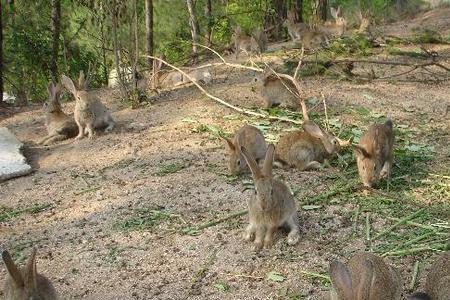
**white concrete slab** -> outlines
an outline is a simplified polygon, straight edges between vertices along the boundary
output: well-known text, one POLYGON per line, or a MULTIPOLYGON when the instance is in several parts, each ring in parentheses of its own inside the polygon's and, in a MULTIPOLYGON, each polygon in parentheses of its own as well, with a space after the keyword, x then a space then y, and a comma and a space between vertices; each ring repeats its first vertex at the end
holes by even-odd
POLYGON ((31 166, 27 164, 25 157, 21 154, 21 149, 23 145, 6 127, 0 127, 0 182, 11 178, 25 175, 30 173, 32 170, 31 166))

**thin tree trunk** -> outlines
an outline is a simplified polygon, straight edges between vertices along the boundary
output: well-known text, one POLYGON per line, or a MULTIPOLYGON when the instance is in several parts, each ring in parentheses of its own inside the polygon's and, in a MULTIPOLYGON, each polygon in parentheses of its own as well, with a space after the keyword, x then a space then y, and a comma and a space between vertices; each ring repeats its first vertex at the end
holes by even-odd
POLYGON ((6 106, 6 104, 3 100, 3 27, 2 18, 3 12, 2 1, 0 1, 0 93, 1 97, 0 106, 6 106))
POLYGON ((109 74, 107 66, 106 51, 106 45, 105 40, 106 42, 105 31, 105 21, 106 17, 105 13, 105 9, 102 2, 100 2, 100 23, 101 43, 102 63, 104 78, 106 80, 106 84, 108 82, 109 74))
POLYGON ((113 5, 111 12, 112 12, 112 35, 113 47, 117 77, 122 95, 122 99, 127 99, 127 92, 123 79, 121 68, 119 50, 120 52, 119 46, 117 30, 118 28, 118 11, 117 2, 114 2, 113 5))
POLYGON ((328 0, 321 0, 320 3, 320 7, 319 11, 320 13, 320 17, 322 21, 326 21, 327 19, 328 4, 328 0))
MULTIPOLYGON (((151 0, 145 0, 145 15, 146 37, 146 53, 149 57, 153 55, 153 46, 154 42, 153 35, 153 1, 151 0)), ((153 67, 153 61, 151 58, 147 58, 147 66, 150 71, 153 67)))
POLYGON ((205 16, 207 19, 207 23, 205 33, 205 43, 207 46, 211 46, 212 38, 212 28, 213 24, 212 13, 212 5, 211 0, 206 0, 205 3, 205 16))
POLYGON ((401 0, 396 0, 396 7, 397 13, 401 14, 403 10, 403 2, 405 1, 401 0))
POLYGON ((192 47, 193 53, 193 58, 194 64, 197 60, 198 50, 197 44, 198 40, 199 29, 197 20, 195 14, 192 0, 186 0, 188 10, 189 14, 189 21, 191 28, 191 33, 193 45, 192 47))
POLYGON ((137 74, 137 67, 139 56, 139 45, 138 41, 139 41, 138 23, 138 19, 137 4, 138 0, 134 0, 133 2, 133 6, 134 22, 133 21, 134 29, 134 52, 133 71, 132 69, 133 75, 134 85, 134 89, 137 90, 137 85, 138 81, 137 74))
POLYGON ((50 69, 53 82, 56 83, 59 81, 58 68, 57 64, 58 60, 59 44, 61 16, 61 0, 52 0, 52 17, 51 15, 52 21, 52 58, 50 64, 50 69))
POLYGON ((295 7, 296 16, 297 22, 303 22, 303 0, 296 0, 295 7))

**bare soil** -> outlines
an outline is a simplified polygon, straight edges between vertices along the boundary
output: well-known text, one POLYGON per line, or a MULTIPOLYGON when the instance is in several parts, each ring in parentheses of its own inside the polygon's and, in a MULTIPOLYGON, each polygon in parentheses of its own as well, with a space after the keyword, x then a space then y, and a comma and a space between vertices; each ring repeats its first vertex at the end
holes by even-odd
MULTIPOLYGON (((15 114, 0 122, 0 126, 8 126, 27 146, 26 153, 36 171, 31 175, 0 183, 0 206, 18 210, 25 207, 48 204, 47 208, 36 213, 23 213, 0 223, 0 243, 2 248, 11 250, 22 264, 34 246, 38 249, 38 271, 51 278, 62 299, 299 299, 318 296, 329 287, 322 280, 304 275, 301 271, 325 274, 332 259, 346 260, 355 251, 364 250, 364 222, 357 226, 357 234, 353 235, 351 218, 357 208, 354 202, 319 203, 320 208, 311 210, 300 209, 312 197, 328 192, 334 181, 326 176, 332 169, 314 172, 275 169, 275 173, 296 190, 302 234, 300 243, 293 247, 286 244, 286 233, 280 231, 273 249, 256 252, 251 244, 242 241, 242 234, 247 222, 246 216, 236 217, 199 231, 197 235, 183 234, 180 229, 214 220, 246 208, 246 200, 255 193, 250 189, 245 190, 241 179, 251 179, 247 175, 233 182, 226 177, 227 150, 223 141, 199 129, 199 125, 216 125, 230 134, 246 122, 261 122, 260 120, 244 117, 204 96, 194 86, 164 94, 148 107, 132 110, 117 101, 113 91, 105 89, 97 91, 112 110, 118 125, 111 134, 101 134, 92 140, 66 141, 50 147, 40 147, 35 144, 45 133, 44 118, 39 106, 15 114), (142 230, 126 230, 136 225, 124 222, 135 216, 142 209, 152 209, 163 213, 152 226, 142 230), (266 278, 269 272, 281 273, 284 280, 277 283, 266 278)), ((303 81, 307 93, 316 94, 322 91, 326 94, 329 118, 336 117, 348 124, 357 124, 364 131, 370 124, 361 122, 347 108, 364 107, 371 112, 391 117, 395 124, 415 129, 414 142, 435 146, 436 158, 428 164, 433 173, 450 175, 449 137, 450 115, 444 116, 449 103, 450 86, 447 82, 430 84, 422 82, 376 82, 361 84, 318 78, 310 78, 303 81)), ((252 89, 251 80, 254 73, 233 70, 229 74, 224 72, 207 88, 213 94, 241 107, 259 106, 263 102, 252 89)), ((417 256, 410 256, 394 257, 387 260, 400 270, 407 288, 417 256)), ((390 225, 374 211, 374 230, 390 225)), ((291 129, 291 124, 276 122, 271 124, 276 133, 291 129)), ((433 252, 419 257, 428 265, 433 252)), ((430 199, 422 195, 423 205, 433 205, 430 199)), ((0 269, 0 278, 5 278, 6 271, 3 265, 0 269)), ((69 102, 64 108, 71 113, 74 104, 69 102)))

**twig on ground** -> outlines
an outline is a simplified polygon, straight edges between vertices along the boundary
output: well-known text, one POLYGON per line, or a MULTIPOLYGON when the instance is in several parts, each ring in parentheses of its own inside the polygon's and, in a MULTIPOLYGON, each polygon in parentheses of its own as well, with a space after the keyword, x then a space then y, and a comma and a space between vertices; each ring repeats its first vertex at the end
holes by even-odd
POLYGON ((370 252, 372 249, 371 231, 370 217, 370 213, 367 213, 366 216, 366 223, 365 221, 366 227, 365 225, 366 231, 366 247, 370 252))
POLYGON ((313 272, 302 270, 300 270, 300 274, 301 273, 308 276, 309 277, 324 279, 330 282, 331 282, 331 280, 329 276, 313 272))
POLYGON ((226 273, 220 273, 218 274, 228 276, 235 277, 239 277, 252 279, 259 280, 263 280, 264 278, 264 277, 248 275, 244 274, 240 274, 226 273))
POLYGON ((222 218, 215 220, 213 220, 197 226, 192 226, 181 229, 181 233, 182 232, 186 234, 196 234, 200 231, 209 227, 215 226, 228 220, 242 216, 247 214, 249 210, 241 210, 232 213, 222 218))
POLYGON ((410 288, 410 291, 414 291, 416 286, 418 271, 419 273, 419 261, 416 261, 414 266, 413 273, 409 288, 410 288))

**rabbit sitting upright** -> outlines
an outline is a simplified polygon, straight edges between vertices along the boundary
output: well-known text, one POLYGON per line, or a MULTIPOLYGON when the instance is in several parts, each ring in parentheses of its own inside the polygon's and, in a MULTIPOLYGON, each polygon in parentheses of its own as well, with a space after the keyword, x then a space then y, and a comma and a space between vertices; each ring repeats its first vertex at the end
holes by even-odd
POLYGON ((385 263, 382 258, 371 253, 366 252, 362 252, 354 255, 350 260, 346 267, 341 261, 335 261, 330 264, 330 275, 333 286, 331 293, 331 300, 396 300, 400 299, 402 286, 400 278, 395 269, 385 263))
POLYGON ((244 236, 245 240, 254 241, 256 248, 260 249, 264 246, 269 249, 273 243, 274 234, 279 227, 284 226, 289 227, 288 244, 293 245, 299 241, 299 229, 296 206, 294 198, 290 190, 284 182, 273 178, 272 171, 273 158, 275 150, 274 144, 270 144, 267 149, 262 170, 259 167, 254 158, 245 147, 241 147, 242 153, 250 168, 254 182, 256 195, 248 200, 249 222, 244 236))
POLYGON ((77 125, 74 120, 65 114, 62 110, 59 100, 61 89, 59 85, 60 84, 54 85, 51 81, 48 86, 49 97, 48 101, 44 103, 44 109, 46 113, 46 124, 48 135, 39 142, 39 144, 48 145, 52 144, 52 143, 74 137, 78 134, 78 129, 77 125))
POLYGON ((29 300, 33 299, 46 300, 56 300, 57 296, 56 292, 50 280, 37 272, 36 265, 36 249, 33 250, 25 268, 19 269, 13 261, 8 251, 3 251, 2 257, 9 275, 9 277, 5 283, 4 291, 5 299, 8 300, 29 300))
POLYGON ((350 141, 343 141, 329 133, 321 130, 319 126, 310 120, 304 122, 302 126, 305 131, 293 131, 281 136, 277 145, 276 160, 285 165, 297 168, 302 171, 322 168, 322 162, 333 154, 339 152, 342 147, 350 145, 350 141))
POLYGON ((370 188, 380 178, 389 176, 393 160, 393 145, 394 141, 393 124, 391 120, 387 120, 384 124, 375 124, 370 127, 368 131, 362 136, 358 145, 354 145, 354 152, 356 156, 359 174, 364 186, 370 188))
POLYGON ((88 82, 85 78, 83 73, 81 70, 79 77, 78 89, 71 79, 63 74, 62 79, 62 84, 72 93, 75 98, 76 104, 75 103, 74 117, 79 129, 79 133, 76 139, 82 139, 87 133, 89 138, 93 138, 95 134, 94 130, 104 129, 105 133, 110 132, 113 128, 115 124, 110 111, 100 100, 99 98, 92 93, 87 91, 88 82))
POLYGON ((236 175, 240 174, 249 170, 246 162, 243 156, 241 151, 241 147, 245 147, 256 161, 258 163, 264 159, 267 149, 267 145, 263 134, 260 130, 253 126, 249 125, 243 125, 235 134, 233 140, 226 138, 224 138, 228 145, 229 151, 229 162, 228 166, 231 175, 236 175))

